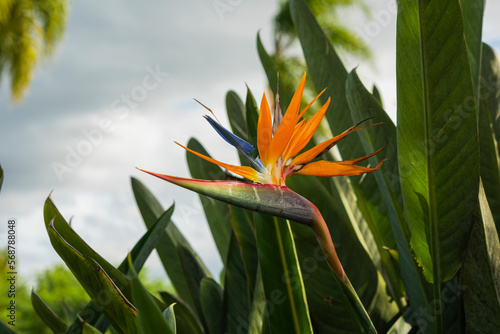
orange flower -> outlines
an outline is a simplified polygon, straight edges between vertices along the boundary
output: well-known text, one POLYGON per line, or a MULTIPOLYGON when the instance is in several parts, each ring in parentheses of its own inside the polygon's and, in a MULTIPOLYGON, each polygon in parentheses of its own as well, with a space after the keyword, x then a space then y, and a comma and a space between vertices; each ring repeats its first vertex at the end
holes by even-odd
POLYGON ((381 161, 376 167, 372 168, 354 165, 380 152, 382 148, 369 155, 356 159, 341 161, 311 161, 327 152, 342 139, 350 133, 363 128, 359 126, 361 122, 348 129, 341 134, 327 140, 300 154, 301 150, 308 144, 319 125, 329 106, 330 98, 309 120, 301 119, 309 108, 323 92, 319 94, 300 112, 300 107, 306 76, 305 73, 283 117, 279 108, 275 112, 274 125, 265 92, 261 101, 257 131, 257 144, 259 156, 256 160, 249 153, 254 150, 253 146, 236 136, 209 117, 205 117, 220 135, 249 159, 253 167, 231 165, 218 161, 178 144, 190 152, 231 172, 258 183, 284 186, 287 178, 296 174, 321 176, 328 177, 344 175, 350 176, 373 172, 379 168, 385 160, 381 161))

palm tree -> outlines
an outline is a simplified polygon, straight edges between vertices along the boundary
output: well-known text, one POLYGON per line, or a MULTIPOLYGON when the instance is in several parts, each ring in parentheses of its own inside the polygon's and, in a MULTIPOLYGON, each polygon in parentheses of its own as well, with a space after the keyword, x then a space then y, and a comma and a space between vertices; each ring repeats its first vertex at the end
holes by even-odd
POLYGON ((0 79, 4 69, 9 69, 11 93, 14 100, 20 101, 29 85, 36 63, 41 56, 47 56, 51 54, 56 43, 62 38, 66 25, 66 20, 69 6, 67 0, 0 0, 0 79))

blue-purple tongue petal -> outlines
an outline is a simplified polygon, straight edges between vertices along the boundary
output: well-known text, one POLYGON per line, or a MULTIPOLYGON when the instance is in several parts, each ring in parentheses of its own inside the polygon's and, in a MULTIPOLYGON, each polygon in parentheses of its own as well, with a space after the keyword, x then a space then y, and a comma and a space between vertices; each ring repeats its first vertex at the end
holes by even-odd
POLYGON ((249 153, 254 151, 256 149, 252 145, 234 134, 212 119, 210 116, 206 115, 204 117, 217 132, 224 140, 238 149, 242 149, 244 152, 249 153))
POLYGON ((224 140, 232 145, 238 149, 238 151, 248 159, 255 169, 262 173, 266 172, 265 168, 262 163, 257 162, 249 153, 255 150, 253 146, 244 140, 235 135, 215 121, 209 116, 205 115, 204 117, 224 140))

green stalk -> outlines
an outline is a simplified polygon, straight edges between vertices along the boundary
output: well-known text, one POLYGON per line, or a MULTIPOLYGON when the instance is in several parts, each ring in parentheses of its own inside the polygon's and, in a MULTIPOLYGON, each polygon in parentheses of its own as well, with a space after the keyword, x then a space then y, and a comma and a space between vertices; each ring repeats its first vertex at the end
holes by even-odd
POLYGON ((328 263, 335 273, 341 280, 340 284, 344 283, 343 286, 346 297, 357 314, 364 329, 368 333, 377 333, 377 332, 370 318, 357 294, 345 273, 337 253, 328 228, 324 219, 320 212, 314 204, 310 203, 315 213, 313 223, 309 225, 313 231, 324 255, 328 263))

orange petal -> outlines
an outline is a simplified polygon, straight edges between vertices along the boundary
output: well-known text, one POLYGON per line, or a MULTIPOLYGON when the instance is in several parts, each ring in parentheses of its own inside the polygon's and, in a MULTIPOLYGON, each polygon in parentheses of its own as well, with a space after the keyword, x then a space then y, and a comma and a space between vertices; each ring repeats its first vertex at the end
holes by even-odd
POLYGON ((310 107, 319 97, 320 96, 321 96, 326 89, 326 88, 318 94, 302 111, 299 115, 299 118, 303 117, 303 116, 305 113, 310 107))
POLYGON ((272 123, 271 114, 266 96, 264 92, 261 102, 258 121, 257 132, 257 145, 261 161, 266 165, 268 158, 269 146, 271 142, 272 138, 272 123))
POLYGON ((273 137, 269 147, 269 153, 267 163, 270 163, 274 165, 287 146, 293 134, 298 118, 305 82, 306 74, 304 74, 281 122, 273 137))
MULTIPOLYGON (((360 166, 355 165, 351 164, 352 160, 348 161, 330 162, 332 161, 319 161, 308 164, 298 171, 293 174, 307 175, 311 175, 325 177, 342 176, 340 175, 351 176, 360 175, 365 173, 369 173, 378 170, 386 159, 384 159, 378 163, 376 167, 372 168, 360 166)), ((370 156, 365 156, 367 157, 362 157, 365 159, 370 156)))
POLYGON ((319 144, 305 152, 299 155, 292 160, 291 165, 300 165, 305 164, 314 159, 322 155, 328 151, 342 139, 349 134, 355 131, 374 125, 377 125, 381 123, 368 125, 363 127, 357 128, 361 122, 360 122, 342 133, 342 134, 336 136, 319 144))
POLYGON ((325 104, 312 116, 300 130, 300 133, 294 134, 283 156, 285 162, 286 161, 297 154, 307 145, 317 129, 319 125, 325 114, 330 102, 330 97, 325 104))
POLYGON ((213 159, 202 154, 192 150, 176 142, 175 143, 183 148, 188 151, 208 161, 226 169, 249 180, 256 181, 258 180, 258 172, 254 169, 250 167, 244 166, 237 166, 224 163, 213 159))

